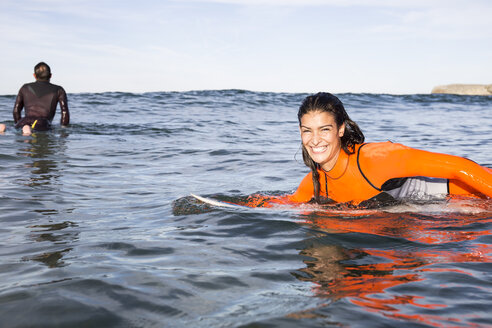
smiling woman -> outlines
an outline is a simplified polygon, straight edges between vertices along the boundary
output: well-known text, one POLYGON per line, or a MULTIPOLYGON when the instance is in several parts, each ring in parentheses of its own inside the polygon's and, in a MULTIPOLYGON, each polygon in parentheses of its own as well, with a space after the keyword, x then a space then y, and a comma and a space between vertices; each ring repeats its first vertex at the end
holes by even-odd
POLYGON ((320 94, 306 98, 300 107, 298 115, 302 143, 303 159, 305 163, 312 171, 313 193, 318 203, 319 201, 319 167, 325 172, 331 171, 337 162, 341 148, 348 154, 353 153, 353 149, 354 145, 364 142, 364 135, 356 123, 350 119, 344 108, 343 104, 338 98, 331 94, 326 93, 320 94))
POLYGON ((352 202, 356 204, 376 197, 409 198, 427 199, 431 197, 440 197, 450 194, 462 194, 492 197, 492 170, 460 157, 414 149, 402 145, 389 142, 364 144, 364 136, 357 124, 350 119, 341 101, 330 93, 319 93, 305 99, 298 112, 302 143, 304 162, 312 171, 303 181, 294 195, 289 197, 290 201, 305 202, 313 198, 320 204, 320 194, 335 202, 352 202))
POLYGON ((368 206, 379 205, 383 201, 399 199, 420 200, 442 199, 449 195, 462 195, 485 198, 492 197, 492 170, 465 158, 415 149, 393 142, 364 143, 364 136, 357 124, 350 119, 341 101, 334 95, 327 93, 320 93, 307 97, 303 102, 298 112, 298 117, 302 144, 303 160, 312 171, 303 179, 295 194, 266 200, 261 200, 261 204, 284 202, 308 202, 313 200, 317 203, 339 202, 368 206))

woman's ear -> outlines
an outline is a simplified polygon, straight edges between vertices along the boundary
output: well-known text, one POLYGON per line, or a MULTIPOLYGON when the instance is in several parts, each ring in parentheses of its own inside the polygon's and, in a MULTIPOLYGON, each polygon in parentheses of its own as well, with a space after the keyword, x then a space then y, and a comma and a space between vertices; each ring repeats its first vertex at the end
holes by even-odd
POLYGON ((339 130, 339 134, 338 132, 339 137, 343 137, 345 130, 345 123, 344 123, 340 126, 339 130))

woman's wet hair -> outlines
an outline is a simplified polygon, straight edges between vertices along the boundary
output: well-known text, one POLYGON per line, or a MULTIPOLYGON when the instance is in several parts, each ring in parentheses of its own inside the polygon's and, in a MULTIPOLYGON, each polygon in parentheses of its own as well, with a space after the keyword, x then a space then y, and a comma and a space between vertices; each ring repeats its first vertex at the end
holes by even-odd
MULTIPOLYGON (((301 120, 304 115, 310 112, 327 112, 332 114, 338 129, 343 124, 345 124, 344 134, 341 138, 341 148, 348 154, 353 154, 355 145, 363 143, 365 138, 362 132, 356 123, 350 119, 341 101, 335 96, 329 93, 322 92, 309 96, 305 98, 300 107, 298 113, 298 117, 299 125, 301 125, 301 120)), ((320 168, 319 164, 313 161, 304 145, 302 145, 302 152, 304 163, 311 169, 314 189, 314 195, 316 203, 320 203, 320 186, 318 169, 320 168)))
POLYGON ((37 80, 47 81, 50 80, 51 76, 51 70, 49 66, 49 65, 44 62, 39 62, 34 68, 34 72, 37 80))

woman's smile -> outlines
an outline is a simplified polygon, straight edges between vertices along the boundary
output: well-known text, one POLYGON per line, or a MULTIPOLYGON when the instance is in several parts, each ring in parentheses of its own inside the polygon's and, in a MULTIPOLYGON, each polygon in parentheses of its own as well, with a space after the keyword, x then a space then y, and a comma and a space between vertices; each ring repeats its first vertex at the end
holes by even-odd
POLYGON ((320 153, 324 152, 327 148, 327 146, 322 146, 324 147, 311 147, 311 148, 314 154, 315 153, 320 153))

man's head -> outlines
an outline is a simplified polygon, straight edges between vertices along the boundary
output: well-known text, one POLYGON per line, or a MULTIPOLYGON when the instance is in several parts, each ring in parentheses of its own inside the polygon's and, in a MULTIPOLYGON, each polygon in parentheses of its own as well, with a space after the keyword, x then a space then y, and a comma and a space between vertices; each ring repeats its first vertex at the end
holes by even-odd
POLYGON ((36 80, 45 81, 49 81, 52 75, 51 72, 50 67, 44 62, 39 62, 34 68, 34 75, 36 79, 36 80))

